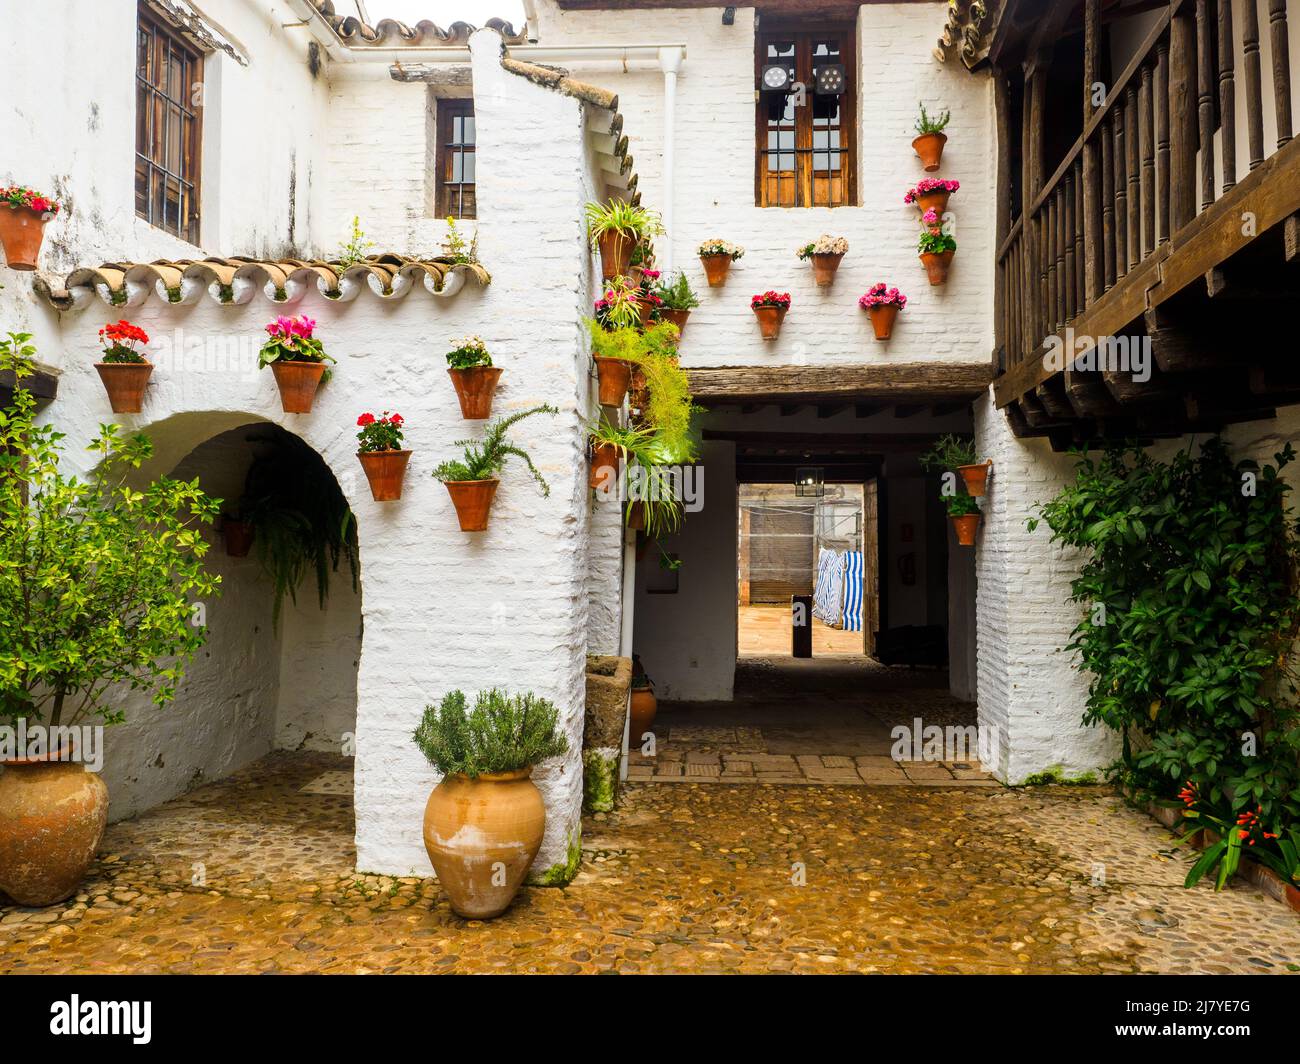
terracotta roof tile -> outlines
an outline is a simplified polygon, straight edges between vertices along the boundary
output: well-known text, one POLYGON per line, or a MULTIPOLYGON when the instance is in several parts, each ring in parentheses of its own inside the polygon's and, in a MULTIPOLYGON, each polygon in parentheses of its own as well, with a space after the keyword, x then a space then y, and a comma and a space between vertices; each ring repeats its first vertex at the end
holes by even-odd
MULTIPOLYGON (((309 0, 342 42, 352 47, 409 45, 413 47, 466 46, 469 38, 478 28, 462 21, 453 22, 446 30, 427 20, 422 20, 413 27, 393 19, 381 19, 377 25, 372 26, 353 16, 342 16, 336 13, 332 0, 309 0)), ((491 18, 484 25, 501 33, 507 43, 527 43, 526 30, 517 30, 506 20, 491 18)))

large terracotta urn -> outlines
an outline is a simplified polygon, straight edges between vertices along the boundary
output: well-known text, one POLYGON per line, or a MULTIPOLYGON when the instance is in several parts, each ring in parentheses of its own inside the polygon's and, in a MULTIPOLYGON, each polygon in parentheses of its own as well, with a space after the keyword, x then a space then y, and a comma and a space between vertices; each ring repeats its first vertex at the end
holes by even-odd
POLYGON ((633 687, 631 692, 630 707, 629 747, 640 747, 644 734, 650 730, 657 713, 657 699, 651 687, 633 687))
POLYGON ((498 916, 510 905, 541 846, 545 824, 545 806, 539 790, 530 778, 531 767, 514 771, 481 775, 473 780, 461 774, 444 778, 429 796, 423 823, 424 842, 439 882, 449 896, 453 910, 465 918, 482 919, 498 916))
POLYGON ((0 892, 23 906, 48 906, 64 900, 78 890, 105 830, 108 803, 108 789, 98 774, 87 771, 82 763, 53 760, 48 756, 6 760, 0 773, 0 892))

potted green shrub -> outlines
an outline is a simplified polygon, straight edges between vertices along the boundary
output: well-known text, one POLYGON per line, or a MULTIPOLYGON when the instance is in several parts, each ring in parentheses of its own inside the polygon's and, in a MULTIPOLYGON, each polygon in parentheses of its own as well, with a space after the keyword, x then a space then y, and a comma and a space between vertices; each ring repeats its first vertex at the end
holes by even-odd
POLYGON ((802 246, 797 253, 799 260, 811 262, 815 283, 818 287, 827 287, 833 284, 835 276, 841 261, 849 249, 847 238, 823 234, 814 241, 802 246))
POLYGON ((100 361, 94 365, 108 395, 113 413, 141 413, 144 393, 153 369, 152 365, 138 348, 136 344, 148 344, 149 338, 144 330, 123 318, 115 323, 109 323, 99 330, 99 337, 104 346, 100 361))
POLYGON ((443 778, 430 794, 423 820, 423 836, 432 866, 456 913, 469 919, 487 919, 500 915, 510 905, 541 846, 546 820, 544 800, 530 776, 537 763, 566 754, 569 742, 560 731, 556 706, 530 693, 512 696, 495 689, 478 693, 472 711, 459 689, 445 696, 438 707, 427 706, 413 737, 415 744, 443 778))
POLYGON ((943 224, 937 212, 932 209, 925 212, 922 218, 923 226, 918 243, 918 253, 927 273, 928 280, 931 286, 939 286, 946 282, 951 262, 957 245, 951 234, 945 231, 943 224))
POLYGON ((103 425, 90 448, 97 460, 95 475, 84 481, 60 471, 62 437, 52 425, 36 423, 36 399, 21 383, 36 370, 29 334, 11 334, 0 342, 0 372, 13 375, 14 387, 0 414, 0 667, 0 723, 23 729, 28 743, 5 753, 0 779, 0 891, 25 907, 52 905, 74 893, 94 855, 106 823, 108 797, 105 783, 78 758, 79 741, 44 729, 117 724, 124 720, 120 693, 127 688, 148 693, 160 708, 174 700, 188 663, 207 636, 192 607, 219 594, 220 578, 207 572, 203 559, 211 547, 200 530, 213 522, 219 506, 193 482, 162 477, 145 486, 127 483, 127 475, 152 456, 152 444, 145 435, 122 436, 116 425, 103 425))
POLYGON ((920 459, 922 466, 928 470, 952 471, 960 475, 969 494, 976 497, 984 495, 993 461, 979 462, 973 441, 970 437, 953 434, 945 434, 920 459))
POLYGON ((948 515, 956 533, 958 544, 964 546, 973 546, 982 516, 978 503, 968 494, 956 494, 945 497, 945 504, 948 515))
POLYGON ((368 479, 374 502, 396 501, 401 497, 404 476, 412 451, 402 447, 404 419, 401 414, 384 411, 379 418, 366 411, 357 419, 359 448, 357 454, 368 479))
POLYGON ((919 116, 915 124, 916 138, 911 142, 926 172, 934 172, 940 168, 943 149, 947 140, 944 130, 951 119, 950 111, 944 111, 932 116, 927 112, 924 103, 919 103, 919 116))
POLYGON ((631 203, 616 200, 605 203, 588 202, 585 209, 589 237, 593 248, 599 251, 602 268, 602 278, 607 281, 626 275, 630 268, 634 247, 663 232, 662 225, 656 213, 631 203))
POLYGON ((464 447, 463 458, 442 463, 433 472, 433 477, 444 483, 455 507, 461 530, 467 532, 486 531, 492 501, 499 484, 499 476, 510 456, 523 460, 545 496, 549 494, 549 486, 535 466, 527 452, 510 442, 507 434, 512 427, 525 418, 541 413, 555 415, 559 411, 548 403, 495 420, 489 425, 481 442, 459 440, 456 445, 464 447))
POLYGON ((494 393, 503 370, 493 365, 486 343, 477 336, 469 336, 455 341, 446 356, 448 371, 457 395, 463 418, 467 420, 482 420, 490 417, 494 393))
POLYGON ((684 271, 678 271, 672 278, 666 281, 660 278, 654 290, 660 301, 659 309, 659 317, 663 320, 671 322, 678 330, 678 339, 682 336, 691 312, 700 305, 699 299, 694 292, 684 271))
POLYGON ((327 377, 327 364, 335 361, 325 353, 322 342, 314 336, 315 321, 305 316, 289 318, 281 316, 265 327, 268 337, 259 354, 259 368, 271 367, 281 396, 282 408, 285 413, 310 413, 318 387, 327 377))
POLYGON ((709 287, 719 287, 725 284, 731 264, 743 257, 745 251, 743 247, 718 238, 711 238, 701 243, 697 251, 704 269, 709 287))

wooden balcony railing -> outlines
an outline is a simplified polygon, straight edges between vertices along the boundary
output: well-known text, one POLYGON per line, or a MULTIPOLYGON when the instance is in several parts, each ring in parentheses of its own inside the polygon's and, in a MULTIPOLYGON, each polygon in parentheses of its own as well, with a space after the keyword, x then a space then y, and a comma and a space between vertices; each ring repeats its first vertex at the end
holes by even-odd
MULTIPOLYGON (((1026 167, 1026 207, 997 250, 995 326, 1002 371, 1009 374, 1042 351, 1045 339, 1074 323, 1104 300, 1119 301, 1118 288, 1141 289, 1195 218, 1238 185, 1238 92, 1243 93, 1247 167, 1252 172, 1265 161, 1264 109, 1273 109, 1278 150, 1292 139, 1291 93, 1286 0, 1268 0, 1271 75, 1267 91, 1261 69, 1260 27, 1254 2, 1233 7, 1232 0, 1172 0, 1127 66, 1086 121, 1084 131, 1050 177, 1036 188, 1032 167, 1026 167), (1242 71, 1237 71, 1237 41, 1241 41, 1242 71)), ((1026 82, 1026 156, 1032 148, 1033 123, 1040 122, 1045 78, 1040 73, 1026 82)))

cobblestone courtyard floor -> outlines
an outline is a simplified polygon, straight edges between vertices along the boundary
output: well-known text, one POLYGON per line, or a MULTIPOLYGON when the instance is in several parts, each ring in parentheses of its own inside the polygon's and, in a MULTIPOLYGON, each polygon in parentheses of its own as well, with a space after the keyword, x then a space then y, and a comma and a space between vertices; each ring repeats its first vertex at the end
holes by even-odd
POLYGON ((1248 887, 1180 889, 1188 858, 1166 831, 1101 788, 1055 788, 1018 792, 1000 788, 632 784, 618 812, 584 822, 583 871, 567 889, 525 888, 505 917, 483 924, 452 915, 435 881, 354 874, 350 795, 301 792, 311 780, 349 767, 332 755, 281 753, 109 830, 81 894, 65 905, 38 911, 0 905, 0 972, 201 972, 1288 972, 1300 965, 1300 917, 1248 887))

